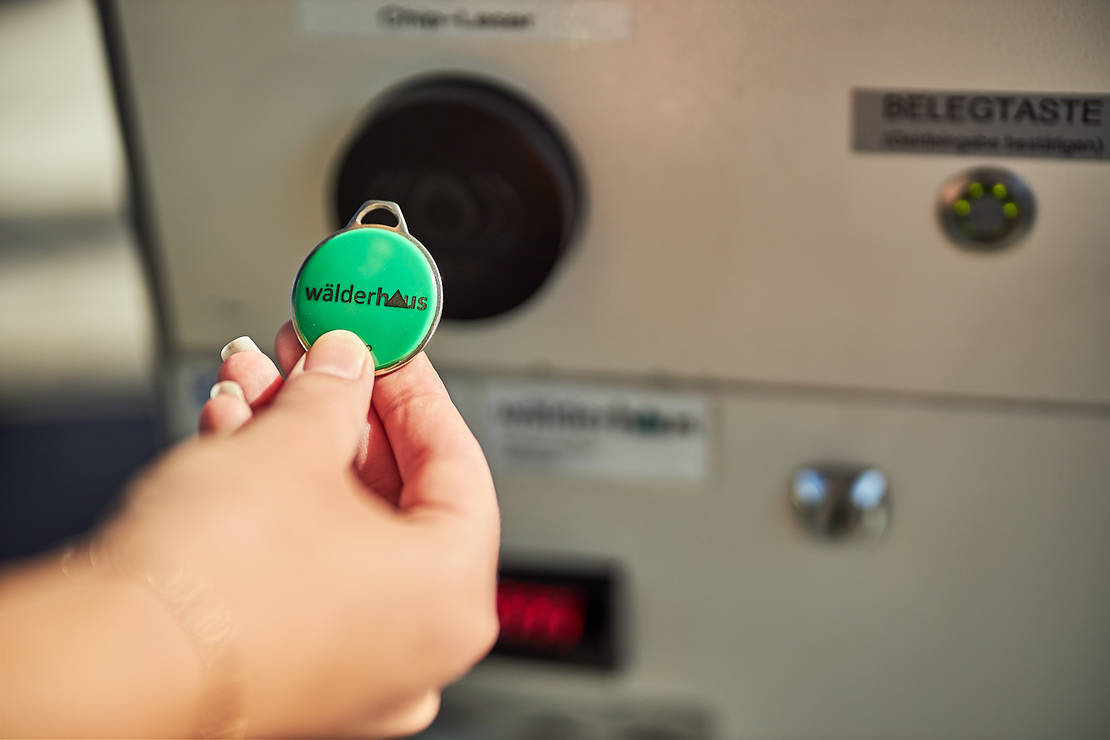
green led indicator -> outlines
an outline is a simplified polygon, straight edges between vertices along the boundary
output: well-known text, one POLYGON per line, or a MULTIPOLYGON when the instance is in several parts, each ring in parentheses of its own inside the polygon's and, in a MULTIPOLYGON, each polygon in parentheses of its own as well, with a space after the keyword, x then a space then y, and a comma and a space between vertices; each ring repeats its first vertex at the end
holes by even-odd
POLYGON ((933 207, 942 228, 954 243, 971 250, 989 252, 1002 249, 1023 238, 1029 231, 1037 212, 1037 206, 1027 185, 1015 175, 1005 170, 982 167, 957 173, 943 183, 933 207))

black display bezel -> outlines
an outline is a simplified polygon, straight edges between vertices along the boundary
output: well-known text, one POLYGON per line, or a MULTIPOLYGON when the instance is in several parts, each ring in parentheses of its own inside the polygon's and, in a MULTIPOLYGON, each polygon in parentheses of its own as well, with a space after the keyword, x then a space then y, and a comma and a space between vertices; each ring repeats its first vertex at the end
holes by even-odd
POLYGON ((619 637, 621 620, 619 607, 620 577, 617 567, 608 563, 594 565, 516 564, 503 562, 499 569, 499 581, 512 581, 543 586, 570 588, 581 594, 585 600, 583 634, 581 639, 573 648, 535 643, 524 643, 507 640, 499 636, 490 656, 556 663, 606 670, 613 670, 620 666, 623 650, 619 637))

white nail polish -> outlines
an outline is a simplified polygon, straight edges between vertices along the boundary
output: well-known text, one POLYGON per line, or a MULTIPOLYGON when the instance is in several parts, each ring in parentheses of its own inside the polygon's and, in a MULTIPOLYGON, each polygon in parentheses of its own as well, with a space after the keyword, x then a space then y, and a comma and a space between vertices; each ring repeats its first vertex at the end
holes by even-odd
POLYGON ((220 351, 220 356, 222 361, 226 361, 228 357, 239 352, 249 351, 262 352, 249 336, 241 336, 227 343, 220 351))
POLYGON ((210 398, 213 399, 220 395, 229 395, 237 398, 245 402, 245 396, 241 387, 237 382, 229 380, 224 380, 213 385, 210 391, 210 398))

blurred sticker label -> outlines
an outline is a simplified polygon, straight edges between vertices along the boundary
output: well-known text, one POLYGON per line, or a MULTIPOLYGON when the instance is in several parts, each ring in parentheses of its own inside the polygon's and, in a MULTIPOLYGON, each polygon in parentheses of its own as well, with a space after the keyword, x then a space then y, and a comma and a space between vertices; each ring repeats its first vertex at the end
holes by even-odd
POLYGON ((1006 92, 855 89, 853 95, 853 146, 856 151, 1107 160, 1106 144, 1110 131, 1110 95, 1006 92))
POLYGON ((597 0, 582 2, 566 2, 560 0, 418 0, 403 2, 387 2, 379 0, 298 0, 298 15, 301 28, 310 34, 358 36, 392 34, 465 37, 470 36, 540 39, 568 39, 582 41, 602 41, 624 38, 628 30, 628 5, 612 0, 597 0))
POLYGON ((712 420, 709 401, 702 395, 553 382, 504 381, 489 383, 485 389, 485 450, 493 467, 592 478, 700 482, 709 478, 712 420))

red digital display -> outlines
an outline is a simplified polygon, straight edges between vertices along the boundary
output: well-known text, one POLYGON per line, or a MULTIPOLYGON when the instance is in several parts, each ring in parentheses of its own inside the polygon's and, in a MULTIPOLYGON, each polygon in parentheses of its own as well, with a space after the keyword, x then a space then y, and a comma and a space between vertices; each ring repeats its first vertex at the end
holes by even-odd
POLYGON ((586 622, 587 596, 578 589, 559 585, 503 579, 498 584, 497 609, 501 627, 500 638, 504 643, 541 648, 573 649, 582 641, 586 622))
POLYGON ((499 568, 497 608, 500 625, 500 636, 492 651, 493 655, 508 658, 553 662, 603 670, 615 670, 619 659, 616 594, 618 574, 614 566, 607 563, 577 563, 571 567, 561 567, 556 562, 536 566, 514 565, 503 560, 499 568))

